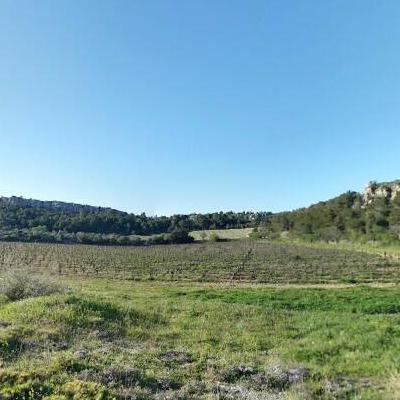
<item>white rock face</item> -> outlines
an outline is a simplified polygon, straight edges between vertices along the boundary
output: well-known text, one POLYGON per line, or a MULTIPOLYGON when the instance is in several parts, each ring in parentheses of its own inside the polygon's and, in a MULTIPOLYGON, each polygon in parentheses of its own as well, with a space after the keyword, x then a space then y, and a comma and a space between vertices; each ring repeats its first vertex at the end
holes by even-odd
POLYGON ((387 199, 391 201, 394 200, 397 195, 400 194, 400 181, 395 181, 391 182, 383 183, 370 182, 364 190, 363 195, 363 200, 365 204, 370 204, 377 198, 383 198, 387 199))

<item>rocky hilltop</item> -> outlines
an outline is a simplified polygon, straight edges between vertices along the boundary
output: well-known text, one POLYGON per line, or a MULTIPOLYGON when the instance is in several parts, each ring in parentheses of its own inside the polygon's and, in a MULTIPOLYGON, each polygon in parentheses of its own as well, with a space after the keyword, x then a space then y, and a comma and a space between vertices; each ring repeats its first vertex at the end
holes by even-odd
POLYGON ((391 201, 394 200, 397 195, 400 194, 400 180, 395 180, 397 181, 378 183, 373 181, 368 184, 364 190, 363 195, 363 200, 364 204, 371 204, 375 199, 379 198, 383 198, 387 199, 391 201))

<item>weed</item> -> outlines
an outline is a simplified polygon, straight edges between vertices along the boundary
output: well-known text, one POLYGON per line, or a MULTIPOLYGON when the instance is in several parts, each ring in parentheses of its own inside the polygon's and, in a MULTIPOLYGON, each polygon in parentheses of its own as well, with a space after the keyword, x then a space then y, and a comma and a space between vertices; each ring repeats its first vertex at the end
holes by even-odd
POLYGON ((32 297, 44 296, 57 293, 63 293, 67 292, 67 288, 57 283, 52 279, 48 277, 34 275, 25 269, 8 270, 0 284, 0 293, 6 296, 9 300, 14 301, 32 297))

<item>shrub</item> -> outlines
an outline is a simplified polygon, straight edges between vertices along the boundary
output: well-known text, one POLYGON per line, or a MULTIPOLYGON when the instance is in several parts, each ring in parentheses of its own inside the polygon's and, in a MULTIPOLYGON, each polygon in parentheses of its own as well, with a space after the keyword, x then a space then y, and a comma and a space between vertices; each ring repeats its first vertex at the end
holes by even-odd
POLYGON ((7 272, 0 284, 0 293, 4 295, 9 299, 13 301, 20 300, 25 298, 42 296, 59 293, 63 293, 67 292, 67 288, 59 284, 48 277, 44 276, 36 276, 23 269, 18 269, 7 272))
POLYGON ((247 377, 252 375, 256 372, 254 368, 248 366, 242 365, 238 366, 236 366, 227 370, 222 373, 222 380, 225 382, 233 383, 243 377, 247 377))
POLYGON ((66 399, 83 400, 103 400, 112 398, 110 395, 108 390, 101 385, 97 383, 93 382, 87 382, 81 381, 77 379, 66 383, 61 389, 66 399))
POLYGON ((279 239, 280 235, 280 233, 281 232, 273 230, 270 226, 263 225, 259 225, 261 226, 254 228, 252 232, 249 235, 250 238, 255 240, 260 239, 265 239, 274 240, 279 239))
POLYGON ((217 233, 213 232, 209 235, 208 241, 209 240, 211 242, 217 242, 221 241, 221 239, 219 235, 217 233))
POLYGON ((190 243, 194 241, 194 237, 190 236, 188 231, 181 229, 175 228, 170 234, 170 242, 173 243, 190 243))
POLYGON ((252 232, 249 234, 249 238, 252 239, 256 240, 261 239, 262 239, 262 236, 257 227, 255 228, 254 228, 252 232))

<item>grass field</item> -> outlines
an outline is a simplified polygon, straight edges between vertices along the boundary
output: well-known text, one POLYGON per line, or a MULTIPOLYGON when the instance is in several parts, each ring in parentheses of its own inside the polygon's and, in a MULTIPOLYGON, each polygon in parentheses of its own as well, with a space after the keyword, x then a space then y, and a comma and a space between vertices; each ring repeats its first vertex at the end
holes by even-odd
POLYGON ((400 307, 399 266, 396 260, 365 253, 261 242, 235 241, 235 242, 140 248, 126 248, 21 244, 0 244, 0 268, 5 269, 23 267, 29 280, 29 270, 43 275, 48 273, 71 288, 70 292, 15 301, 2 297, 0 301, 0 399, 181 399, 400 399, 400 307))
POLYGON ((219 239, 224 240, 229 240, 244 239, 249 237, 249 235, 253 230, 253 228, 243 228, 241 229, 229 229, 217 230, 219 229, 212 230, 194 231, 190 233, 194 238, 197 242, 198 241, 210 239, 210 235, 216 234, 219 239))

